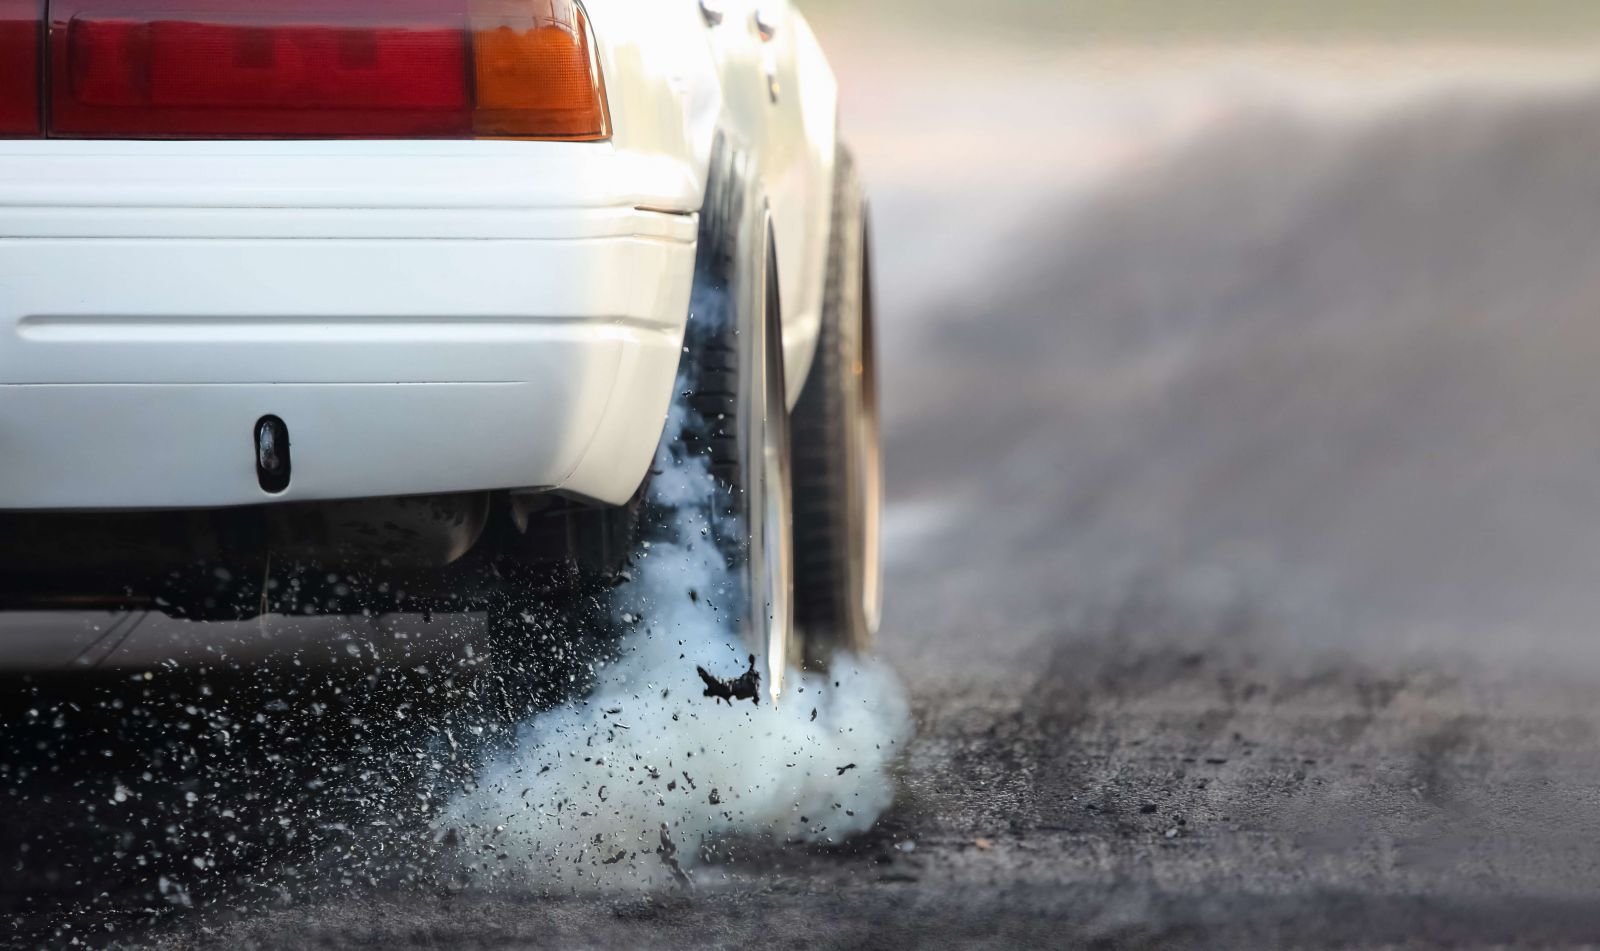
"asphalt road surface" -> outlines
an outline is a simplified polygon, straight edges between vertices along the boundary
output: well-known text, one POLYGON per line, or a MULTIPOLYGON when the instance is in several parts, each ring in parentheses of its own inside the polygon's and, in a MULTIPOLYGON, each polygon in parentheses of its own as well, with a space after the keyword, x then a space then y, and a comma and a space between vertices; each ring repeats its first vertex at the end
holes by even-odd
MULTIPOLYGON (((396 880, 379 854, 370 877, 305 856, 270 821, 233 857, 287 883, 281 893, 196 896, 149 884, 71 830, 82 825, 104 736, 135 736, 120 708, 62 734, 7 708, 9 822, 0 891, 18 945, 78 938, 166 948, 865 947, 1415 947, 1580 944, 1600 941, 1600 520, 1600 83, 1411 87, 1367 108, 1252 92, 1191 100, 1157 133, 1138 107, 1077 150, 1068 130, 1054 155, 1103 157, 1041 194, 1048 169, 965 171, 962 183, 996 182, 992 195, 960 195, 914 173, 880 188, 890 480, 889 615, 881 648, 910 688, 919 733, 899 768, 899 799, 872 834, 832 850, 750 844, 696 889, 598 896, 461 891, 396 880)), ((189 744, 156 767, 179 817, 186 791, 228 791, 228 757, 189 744)), ((285 768, 238 793, 337 818, 344 807, 285 768)), ((334 751, 362 781, 405 788, 411 766, 364 758, 358 745, 334 751)), ((151 735, 186 731, 184 684, 173 681, 151 735)), ((282 763, 317 738, 285 734, 282 763)))

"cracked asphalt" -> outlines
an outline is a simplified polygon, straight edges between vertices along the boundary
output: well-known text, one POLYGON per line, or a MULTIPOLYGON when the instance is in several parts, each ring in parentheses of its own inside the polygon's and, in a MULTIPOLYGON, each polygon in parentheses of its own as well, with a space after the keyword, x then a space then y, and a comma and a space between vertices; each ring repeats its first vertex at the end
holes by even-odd
MULTIPOLYGON (((861 151, 876 185, 884 277, 889 611, 881 649, 909 685, 919 734, 899 769, 899 800, 871 835, 832 850, 750 843, 702 872, 695 890, 601 895, 489 894, 357 883, 237 912, 225 901, 146 926, 117 919, 111 941, 157 948, 911 947, 1463 947, 1585 945, 1600 941, 1600 657, 1594 621, 1600 602, 1600 380, 1600 74, 1540 84, 1444 79, 1356 108, 1221 80, 1171 109, 1174 121, 1155 130, 1141 99, 1094 131, 1096 165, 1049 194, 1035 186, 1083 140, 1067 129, 989 194, 965 193, 869 136, 861 151)), ((906 103, 889 92, 850 104, 859 118, 906 103)), ((11 899, 41 884, 24 869, 5 878, 11 899)), ((999 173, 983 164, 952 176, 975 189, 999 173)), ((91 910, 75 918, 81 935, 105 924, 91 910)))

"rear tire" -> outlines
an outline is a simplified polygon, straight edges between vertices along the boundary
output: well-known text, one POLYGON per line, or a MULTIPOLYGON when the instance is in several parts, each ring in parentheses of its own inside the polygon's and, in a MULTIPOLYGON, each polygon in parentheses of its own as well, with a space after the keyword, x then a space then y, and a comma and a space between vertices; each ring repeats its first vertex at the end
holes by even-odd
POLYGON ((781 313, 776 256, 770 221, 744 178, 742 157, 719 142, 702 220, 693 299, 679 388, 689 411, 677 444, 667 446, 674 460, 704 456, 714 482, 707 531, 728 569, 728 589, 715 594, 729 609, 729 623, 757 658, 765 694, 773 698, 781 691, 788 664, 799 659, 793 636, 794 585, 790 416, 785 397, 781 313))
POLYGON ((793 415, 797 623, 804 635, 806 667, 825 670, 835 651, 864 652, 870 649, 880 623, 882 598, 880 539, 882 472, 869 232, 862 190, 851 155, 841 147, 837 168, 832 231, 823 317, 815 363, 793 415))

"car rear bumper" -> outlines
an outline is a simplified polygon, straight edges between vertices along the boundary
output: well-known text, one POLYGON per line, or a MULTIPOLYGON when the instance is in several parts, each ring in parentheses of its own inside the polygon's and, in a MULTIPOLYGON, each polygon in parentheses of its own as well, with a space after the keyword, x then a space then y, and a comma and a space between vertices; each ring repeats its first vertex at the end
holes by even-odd
POLYGON ((0 510, 186 508, 519 488, 556 489, 612 503, 626 500, 642 480, 659 437, 680 355, 693 269, 697 195, 672 164, 622 155, 605 146, 493 143, 44 143, 0 143, 0 510), (253 445, 254 424, 268 414, 286 421, 292 446, 293 477, 286 493, 270 496, 258 485, 253 445))

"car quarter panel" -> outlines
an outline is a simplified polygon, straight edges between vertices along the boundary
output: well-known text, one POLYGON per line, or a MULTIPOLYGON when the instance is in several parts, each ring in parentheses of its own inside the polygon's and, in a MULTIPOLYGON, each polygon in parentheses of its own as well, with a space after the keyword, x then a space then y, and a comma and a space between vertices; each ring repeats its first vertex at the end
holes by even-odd
POLYGON ((785 0, 718 0, 725 14, 722 24, 708 31, 722 89, 720 128, 734 146, 750 155, 771 213, 778 259, 787 383, 791 405, 797 400, 813 357, 820 326, 837 136, 837 88, 834 76, 803 16, 785 0), (772 30, 765 40, 757 28, 758 15, 772 30))

